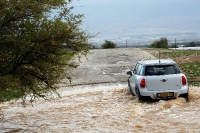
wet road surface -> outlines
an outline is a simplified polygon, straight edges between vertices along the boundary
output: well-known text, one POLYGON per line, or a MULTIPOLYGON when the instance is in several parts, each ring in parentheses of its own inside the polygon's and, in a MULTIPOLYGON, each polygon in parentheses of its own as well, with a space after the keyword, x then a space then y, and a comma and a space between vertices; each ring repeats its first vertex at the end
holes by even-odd
POLYGON ((28 132, 41 133, 39 132, 66 133, 70 132, 98 133, 102 132, 106 133, 137 132, 173 132, 177 133, 200 132, 200 93, 199 88, 191 87, 190 90, 190 101, 186 102, 184 98, 180 98, 169 100, 151 100, 144 102, 138 102, 129 92, 125 86, 127 85, 120 84, 114 85, 97 86, 95 91, 92 86, 86 86, 82 92, 77 92, 68 94, 66 93, 60 98, 53 97, 46 100, 41 99, 34 103, 33 108, 30 104, 23 108, 20 103, 8 103, 1 107, 4 114, 4 118, 0 124, 1 132, 17 132, 21 133, 28 132))

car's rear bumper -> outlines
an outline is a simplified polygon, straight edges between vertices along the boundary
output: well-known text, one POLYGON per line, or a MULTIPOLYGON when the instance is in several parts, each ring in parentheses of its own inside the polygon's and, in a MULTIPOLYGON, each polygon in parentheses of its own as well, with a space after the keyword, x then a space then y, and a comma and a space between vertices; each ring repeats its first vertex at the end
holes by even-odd
POLYGON ((185 94, 189 92, 189 87, 187 86, 183 86, 178 90, 172 90, 158 91, 150 91, 146 89, 140 89, 140 95, 143 96, 148 96, 152 98, 153 99, 160 99, 171 98, 175 98, 181 95, 181 94, 185 94), (172 96, 162 97, 158 97, 158 94, 161 93, 170 93, 168 92, 173 92, 174 95, 172 96))

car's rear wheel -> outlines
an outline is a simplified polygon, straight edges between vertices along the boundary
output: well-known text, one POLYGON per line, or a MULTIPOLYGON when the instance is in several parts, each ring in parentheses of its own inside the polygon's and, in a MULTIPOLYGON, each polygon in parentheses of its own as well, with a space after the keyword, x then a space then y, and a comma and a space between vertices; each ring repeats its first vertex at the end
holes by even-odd
POLYGON ((139 101, 143 100, 143 97, 142 97, 138 88, 137 86, 135 89, 136 95, 136 99, 139 101))
POLYGON ((185 97, 186 102, 190 101, 189 100, 189 93, 186 93, 181 95, 184 99, 185 97))
POLYGON ((130 91, 133 96, 135 96, 135 95, 132 90, 130 84, 129 80, 128 82, 128 86, 130 91))

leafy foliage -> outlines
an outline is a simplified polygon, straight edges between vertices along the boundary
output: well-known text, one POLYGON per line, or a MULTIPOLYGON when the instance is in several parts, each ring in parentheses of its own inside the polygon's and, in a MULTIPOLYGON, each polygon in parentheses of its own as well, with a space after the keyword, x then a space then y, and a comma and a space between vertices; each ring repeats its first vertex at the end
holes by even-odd
POLYGON ((162 38, 158 41, 157 39, 154 43, 153 41, 153 45, 152 43, 150 47, 153 48, 169 48, 168 41, 166 38, 162 38))
POLYGON ((75 15, 70 11, 74 8, 68 6, 73 0, 7 0, 1 0, 0 3, 1 10, 0 11, 0 78, 0 87, 1 91, 0 96, 0 101, 8 100, 6 95, 12 92, 15 95, 24 96, 28 94, 33 94, 34 97, 53 91, 55 92, 62 79, 67 77, 70 80, 69 76, 65 74, 65 71, 72 67, 76 67, 76 64, 70 63, 68 62, 75 54, 87 54, 89 46, 88 41, 89 35, 79 28, 82 21, 82 15, 80 14, 75 15))
POLYGON ((105 40, 106 41, 102 44, 104 45, 101 45, 101 48, 106 49, 112 48, 116 48, 118 46, 116 44, 111 41, 105 40))
POLYGON ((200 46, 194 42, 190 42, 190 43, 185 45, 184 47, 193 47, 200 46))

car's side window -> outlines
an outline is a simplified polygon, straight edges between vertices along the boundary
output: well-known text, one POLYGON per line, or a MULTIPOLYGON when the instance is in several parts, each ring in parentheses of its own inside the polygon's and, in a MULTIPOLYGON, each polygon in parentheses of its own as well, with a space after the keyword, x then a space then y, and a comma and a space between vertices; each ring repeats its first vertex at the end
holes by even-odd
POLYGON ((141 64, 138 64, 138 66, 136 70, 136 75, 140 75, 140 73, 142 66, 141 64))
POLYGON ((133 72, 135 75, 139 64, 136 64, 135 68, 134 68, 133 72))
POLYGON ((143 65, 140 72, 140 75, 144 75, 145 69, 145 67, 143 65))
POLYGON ((177 64, 175 65, 174 65, 176 73, 180 73, 181 72, 177 64))

